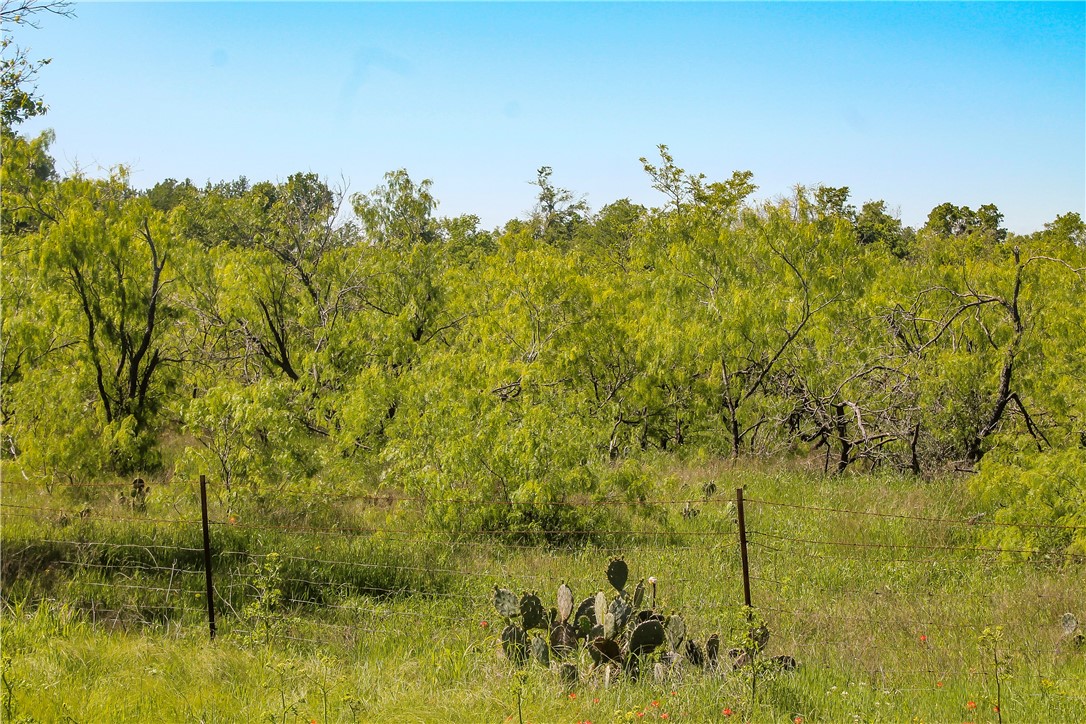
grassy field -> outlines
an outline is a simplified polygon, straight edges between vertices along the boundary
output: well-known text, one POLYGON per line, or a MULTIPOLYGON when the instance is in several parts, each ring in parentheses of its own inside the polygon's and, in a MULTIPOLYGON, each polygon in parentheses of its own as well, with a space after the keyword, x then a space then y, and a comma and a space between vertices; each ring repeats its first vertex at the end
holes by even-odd
POLYGON ((978 513, 961 480, 927 481, 889 476, 824 477, 797 469, 737 469, 723 462, 658 467, 649 505, 596 501, 602 526, 580 533, 563 532, 564 545, 545 545, 520 537, 426 533, 417 502, 389 498, 335 497, 311 490, 296 501, 227 511, 218 491, 211 498, 218 637, 208 642, 198 501, 193 488, 154 484, 144 510, 118 502, 118 487, 28 487, 7 474, 3 490, 3 717, 5 721, 463 721, 468 722, 769 721, 1086 722, 1086 649, 1062 633, 1064 613, 1086 621, 1086 563, 1058 556, 1048 558, 990 550, 984 518, 966 523, 978 513), (492 605, 493 586, 536 591, 549 607, 562 580, 579 600, 610 587, 603 571, 612 555, 627 561, 632 579, 656 577, 658 610, 681 613, 692 638, 738 641, 746 631, 734 490, 744 487, 753 605, 772 633, 762 659, 788 654, 800 662, 796 671, 724 667, 711 672, 680 663, 663 681, 606 676, 582 654, 580 682, 568 687, 538 664, 516 670, 500 652, 501 618, 492 605))

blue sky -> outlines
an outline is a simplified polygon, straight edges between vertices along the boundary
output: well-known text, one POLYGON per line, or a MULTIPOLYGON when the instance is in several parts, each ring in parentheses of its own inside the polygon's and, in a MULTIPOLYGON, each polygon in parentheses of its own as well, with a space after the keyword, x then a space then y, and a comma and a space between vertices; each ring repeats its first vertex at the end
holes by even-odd
POLYGON ((41 30, 17 29, 15 41, 52 60, 38 83, 51 112, 23 126, 26 132, 55 129, 54 153, 62 169, 130 165, 136 185, 149 186, 164 178, 277 180, 301 170, 349 181, 352 192, 370 190, 387 170, 406 167, 414 179, 432 178, 441 214, 477 213, 488 228, 527 212, 533 205, 535 170, 549 164, 556 184, 585 195, 593 209, 620 198, 660 205, 638 160, 666 142, 681 167, 721 180, 737 169, 753 170, 761 198, 778 196, 797 183, 851 186, 854 203, 883 198, 910 224, 922 224, 931 208, 945 201, 972 206, 996 202, 1012 231, 1031 232, 1061 213, 1086 210, 1086 3, 482 3, 78 3, 74 19, 43 18, 41 30))

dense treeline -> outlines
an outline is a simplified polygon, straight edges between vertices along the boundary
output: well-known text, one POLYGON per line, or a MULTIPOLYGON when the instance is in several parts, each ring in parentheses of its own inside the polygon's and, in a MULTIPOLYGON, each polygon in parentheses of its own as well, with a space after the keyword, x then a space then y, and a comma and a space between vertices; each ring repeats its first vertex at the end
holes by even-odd
POLYGON ((662 145, 658 161, 641 160, 663 204, 651 209, 621 199, 594 212, 540 169, 534 213, 488 232, 475 216, 440 217, 429 184, 396 170, 370 193, 350 195, 306 173, 280 183, 236 181, 203 186, 169 180, 138 191, 121 168, 105 179, 57 175, 45 135, 31 140, 6 129, 3 136, 3 448, 10 467, 35 480, 82 479, 157 470, 187 479, 204 471, 225 481, 239 506, 276 492, 382 485, 438 499, 478 500, 476 518, 439 520, 448 526, 544 525, 549 506, 487 506, 488 501, 546 503, 573 495, 641 494, 645 484, 632 461, 651 451, 730 456, 796 455, 816 459, 830 472, 883 467, 925 476, 951 468, 980 469, 976 489, 989 506, 1044 521, 1086 522, 1086 224, 1072 212, 1027 237, 1006 233, 997 207, 938 206, 921 229, 905 228, 881 200, 854 208, 847 188, 798 188, 788 197, 758 203, 749 171, 716 182, 681 169, 662 145))

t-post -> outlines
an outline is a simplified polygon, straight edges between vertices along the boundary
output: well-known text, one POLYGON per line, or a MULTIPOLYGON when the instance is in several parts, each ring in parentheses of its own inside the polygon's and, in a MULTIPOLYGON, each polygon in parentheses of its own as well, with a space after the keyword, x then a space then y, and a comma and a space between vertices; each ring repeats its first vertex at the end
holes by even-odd
POLYGON ((206 579, 206 589, 208 618, 211 641, 216 637, 216 630, 213 597, 212 563, 207 502, 206 475, 200 474, 200 490, 203 534, 204 560, 206 579))

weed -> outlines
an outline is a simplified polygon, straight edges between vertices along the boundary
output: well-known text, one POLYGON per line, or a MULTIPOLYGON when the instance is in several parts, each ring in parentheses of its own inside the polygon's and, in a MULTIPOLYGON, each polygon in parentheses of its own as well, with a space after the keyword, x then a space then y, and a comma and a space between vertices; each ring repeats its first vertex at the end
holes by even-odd
POLYGON ((252 575, 249 582, 252 589, 252 600, 243 610, 242 616, 248 627, 250 641, 255 644, 267 644, 282 628, 283 621, 279 610, 283 601, 282 580, 282 563, 278 553, 272 552, 252 562, 252 575))

